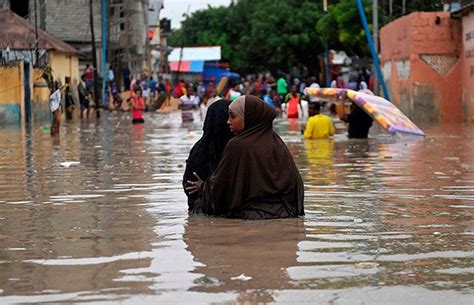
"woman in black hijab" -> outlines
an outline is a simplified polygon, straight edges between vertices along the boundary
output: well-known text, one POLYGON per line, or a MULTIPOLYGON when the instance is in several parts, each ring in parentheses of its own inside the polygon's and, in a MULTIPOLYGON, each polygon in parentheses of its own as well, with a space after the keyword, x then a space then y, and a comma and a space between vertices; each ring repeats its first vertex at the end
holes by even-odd
POLYGON ((291 155, 286 145, 273 129, 272 123, 276 116, 275 110, 257 97, 248 95, 237 98, 229 108, 229 116, 228 125, 237 135, 228 142, 219 165, 212 176, 204 182, 200 180, 188 183, 188 192, 201 191, 200 207, 205 214, 234 218, 255 219, 263 219, 297 217, 304 214, 304 193, 303 182, 291 155))
POLYGON ((196 180, 194 173, 203 179, 208 179, 217 167, 225 147, 227 143, 233 136, 226 123, 228 118, 228 109, 231 101, 221 99, 212 103, 208 108, 203 127, 203 133, 202 137, 193 147, 186 162, 185 172, 183 178, 183 186, 188 197, 188 203, 189 211, 193 211, 194 203, 199 197, 199 193, 191 193, 186 190, 186 182, 196 180))

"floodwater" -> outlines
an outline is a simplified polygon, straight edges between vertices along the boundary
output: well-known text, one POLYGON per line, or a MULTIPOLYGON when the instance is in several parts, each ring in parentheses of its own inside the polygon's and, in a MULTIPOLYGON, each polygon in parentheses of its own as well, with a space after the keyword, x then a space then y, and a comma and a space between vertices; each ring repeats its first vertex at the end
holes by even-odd
POLYGON ((298 132, 298 123, 279 120, 276 126, 294 156, 305 183, 305 218, 259 221, 232 220, 188 215, 185 196, 180 187, 184 163, 190 148, 200 135, 200 121, 182 126, 178 113, 146 116, 145 126, 132 126, 127 114, 107 113, 98 121, 62 123, 60 140, 53 140, 40 125, 28 130, 0 129, 0 303, 73 303, 130 304, 386 304, 474 304, 474 126, 444 126, 425 128, 427 139, 402 139, 375 132, 369 140, 348 140, 342 133, 333 140, 303 141, 298 132))

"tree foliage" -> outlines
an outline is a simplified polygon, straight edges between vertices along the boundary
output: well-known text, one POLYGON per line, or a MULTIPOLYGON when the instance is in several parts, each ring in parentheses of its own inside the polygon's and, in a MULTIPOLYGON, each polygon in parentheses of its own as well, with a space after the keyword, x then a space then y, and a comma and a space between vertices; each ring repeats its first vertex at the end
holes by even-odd
POLYGON ((322 42, 316 28, 316 22, 321 17, 322 3, 314 3, 317 1, 295 0, 276 1, 272 0, 241 0, 228 7, 210 7, 205 10, 197 11, 183 21, 181 28, 173 32, 168 43, 173 46, 222 45, 222 57, 230 62, 232 67, 240 71, 257 71, 265 69, 276 70, 280 69, 288 71, 291 67, 305 65, 311 71, 318 71, 319 63, 317 57, 323 50, 322 42))
MULTIPOLYGON (((169 38, 169 45, 178 46, 222 45, 222 57, 230 62, 233 69, 243 72, 269 69, 273 71, 281 70, 288 71, 293 67, 307 67, 313 76, 319 69, 318 55, 324 53, 324 42, 327 41, 330 48, 344 50, 351 55, 365 56, 369 54, 364 31, 361 24, 355 0, 329 0, 329 12, 323 12, 323 0, 237 0, 227 7, 211 7, 195 12, 184 20, 180 29, 174 31, 169 38)), ((388 6, 389 0, 379 0, 380 26, 402 15, 401 0, 392 0, 392 11, 388 6)), ((407 1, 406 13, 416 10, 434 10, 439 8, 439 0, 421 0, 419 1, 407 1)), ((363 4, 368 20, 371 21, 371 0, 364 0, 363 4)))
MULTIPOLYGON (((328 7, 328 12, 324 14, 322 18, 317 23, 317 29, 324 39, 327 40, 332 48, 345 50, 349 54, 357 55, 361 56, 369 54, 369 50, 366 41, 365 33, 360 20, 360 16, 358 10, 355 0, 342 0, 328 7)), ((363 1, 365 14, 370 17, 371 11, 371 6, 369 1, 363 1)))

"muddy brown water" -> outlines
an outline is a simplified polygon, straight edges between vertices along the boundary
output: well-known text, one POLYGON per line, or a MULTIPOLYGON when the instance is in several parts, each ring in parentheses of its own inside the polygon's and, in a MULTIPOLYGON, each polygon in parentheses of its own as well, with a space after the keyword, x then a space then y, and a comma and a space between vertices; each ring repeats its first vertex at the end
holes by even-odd
POLYGON ((0 303, 184 304, 431 304, 474 304, 474 126, 452 125, 425 128, 427 139, 394 138, 375 129, 369 140, 349 140, 341 133, 334 140, 304 141, 298 133, 299 122, 277 121, 276 127, 291 150, 305 183, 305 218, 268 221, 248 221, 188 216, 181 181, 184 163, 190 148, 199 138, 201 125, 199 120, 189 125, 182 125, 178 114, 146 116, 145 125, 132 127, 127 114, 106 114, 98 121, 64 123, 59 140, 53 140, 41 126, 35 126, 30 130, 0 129, 0 303), (79 162, 68 167, 62 162, 79 162))

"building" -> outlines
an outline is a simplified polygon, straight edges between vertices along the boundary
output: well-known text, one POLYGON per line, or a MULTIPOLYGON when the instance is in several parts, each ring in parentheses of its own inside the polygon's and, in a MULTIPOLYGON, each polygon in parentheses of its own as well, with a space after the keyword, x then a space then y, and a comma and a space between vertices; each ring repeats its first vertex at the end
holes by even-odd
POLYGON ((78 50, 40 29, 37 32, 37 41, 35 27, 23 18, 17 15, 8 9, 0 9, 0 61, 0 123, 19 123, 23 121, 36 120, 38 121, 49 117, 48 97, 50 93, 47 85, 41 77, 45 65, 51 67, 54 80, 64 83, 66 77, 70 78, 72 84, 77 84, 79 80, 79 69, 78 50))
MULTIPOLYGON (((53 0, 0 0, 0 7, 9 8, 19 15, 27 19, 33 24, 37 21, 38 26, 45 31, 64 41, 80 51, 79 57, 81 72, 87 63, 92 65, 92 54, 90 20, 89 0, 53 0), (35 1, 37 10, 35 12, 35 1)), ((108 35, 107 40, 108 47, 107 52, 107 61, 114 69, 116 75, 120 75, 120 67, 125 65, 129 67, 134 74, 140 74, 142 70, 147 64, 147 42, 148 10, 149 0, 106 0, 107 6, 107 31, 108 35)), ((101 0, 93 0, 93 11, 94 31, 99 73, 102 60, 102 34, 101 0)))
MULTIPOLYGON (((91 63, 92 61, 89 15, 89 0, 77 0, 73 1, 61 0, 52 1, 44 0, 36 0, 37 13, 35 10, 35 0, 0 0, 0 7, 3 1, 3 8, 9 8, 18 15, 28 20, 31 24, 35 25, 35 20, 40 29, 69 44, 79 51, 79 57, 81 64, 86 62, 91 63)), ((93 3, 95 38, 97 47, 98 58, 100 59, 101 25, 101 14, 100 0, 94 0, 93 3)))
POLYGON ((149 40, 147 36, 149 20, 149 1, 145 0, 108 0, 109 12, 108 27, 109 31, 109 35, 108 39, 109 43, 108 55, 109 59, 108 61, 116 70, 116 76, 120 67, 128 66, 133 75, 138 76, 145 70, 150 70, 149 40))
POLYGON ((393 21, 382 28, 380 32, 381 50, 381 63, 383 67, 384 76, 393 102, 397 105, 414 121, 448 122, 453 121, 474 121, 474 15, 472 11, 473 1, 465 1, 466 5, 459 6, 458 17, 449 12, 415 12, 393 21))
POLYGON ((150 0, 149 19, 149 24, 148 33, 150 41, 151 51, 151 65, 152 73, 156 73, 165 76, 169 76, 169 70, 167 57, 172 50, 172 48, 167 46, 167 39, 171 31, 171 20, 166 18, 160 19, 160 13, 164 6, 164 0, 150 0))
POLYGON ((463 63, 462 68, 462 104, 465 114, 466 120, 474 121, 474 0, 461 1, 461 5, 458 10, 455 10, 451 15, 456 18, 461 18, 462 28, 462 59, 463 63))

